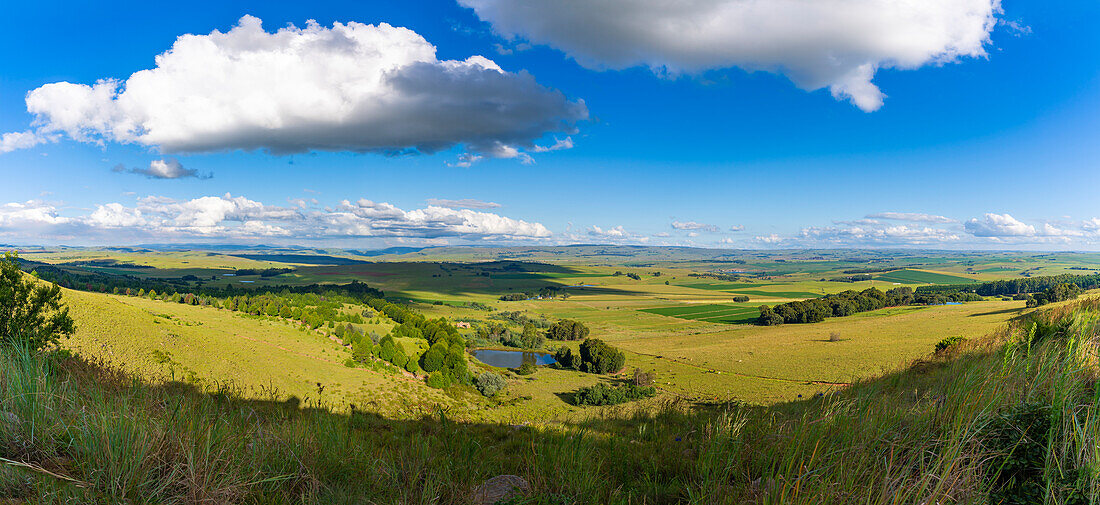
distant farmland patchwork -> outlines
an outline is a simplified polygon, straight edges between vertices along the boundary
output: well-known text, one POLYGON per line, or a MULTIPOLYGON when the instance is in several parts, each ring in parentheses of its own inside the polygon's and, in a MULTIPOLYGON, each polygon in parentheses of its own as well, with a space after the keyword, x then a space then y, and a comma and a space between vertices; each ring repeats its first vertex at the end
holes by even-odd
POLYGON ((904 269, 902 270, 894 271, 876 276, 874 280, 906 284, 962 284, 979 282, 977 280, 965 277, 931 272, 904 269))
POLYGON ((726 324, 750 324, 755 321, 760 312, 757 306, 713 304, 704 304, 706 305, 677 306, 643 309, 639 310, 648 313, 681 319, 726 324))

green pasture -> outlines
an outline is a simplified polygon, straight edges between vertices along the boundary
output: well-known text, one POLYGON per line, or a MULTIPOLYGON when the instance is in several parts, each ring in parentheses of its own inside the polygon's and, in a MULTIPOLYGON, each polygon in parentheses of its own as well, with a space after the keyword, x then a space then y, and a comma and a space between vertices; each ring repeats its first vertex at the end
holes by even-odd
POLYGON ((876 280, 903 284, 963 284, 980 282, 976 279, 933 272, 906 269, 878 275, 874 277, 876 280))

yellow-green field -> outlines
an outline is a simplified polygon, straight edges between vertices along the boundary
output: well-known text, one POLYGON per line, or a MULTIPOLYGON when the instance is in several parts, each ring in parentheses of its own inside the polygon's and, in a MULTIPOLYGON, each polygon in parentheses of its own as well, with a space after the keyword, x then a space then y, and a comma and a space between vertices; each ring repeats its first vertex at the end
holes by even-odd
MULTIPOLYGON (((273 255, 249 257, 208 252, 121 252, 68 250, 31 253, 29 258, 78 271, 103 272, 114 267, 72 265, 73 261, 108 260, 155 267, 122 271, 142 278, 167 278, 196 274, 207 285, 251 286, 289 284, 364 282, 427 316, 483 323, 506 311, 541 320, 576 319, 591 327, 591 336, 609 341, 627 354, 627 366, 618 378, 543 367, 529 377, 496 368, 510 383, 501 397, 486 400, 469 390, 444 392, 426 387, 421 380, 403 374, 344 366, 351 353, 318 331, 305 331, 291 321, 242 315, 221 309, 176 304, 133 297, 65 290, 80 330, 63 344, 74 351, 159 380, 182 379, 212 387, 229 382, 257 396, 272 394, 334 405, 352 404, 394 416, 416 415, 440 409, 465 417, 512 422, 571 420, 599 414, 607 409, 571 406, 566 399, 580 387, 627 378, 635 367, 655 372, 661 396, 704 402, 736 400, 765 405, 813 395, 898 368, 928 355, 939 340, 953 336, 975 338, 990 333, 1024 311, 1024 302, 993 299, 960 305, 894 307, 813 324, 761 327, 750 324, 757 307, 847 290, 1010 278, 1022 271, 1080 272, 1089 258, 1006 257, 999 254, 979 262, 968 256, 942 258, 923 256, 894 261, 897 269, 856 283, 829 280, 861 266, 860 260, 825 257, 753 259, 735 267, 747 273, 733 275, 727 263, 690 260, 636 263, 611 257, 579 258, 579 253, 553 264, 536 254, 531 263, 499 262, 501 257, 461 258, 470 251, 432 250, 374 262, 348 256, 320 256, 316 262, 295 254, 281 257, 294 263, 268 261, 273 255), (272 277, 234 278, 219 274, 233 269, 291 267, 295 271, 272 277), (551 287, 559 288, 558 297, 501 302, 499 296, 551 287), (324 261, 346 261, 352 264, 317 265, 324 261), (734 296, 749 296, 750 302, 734 301, 734 296)), ((395 324, 381 316, 358 328, 383 335, 395 324)), ((406 351, 414 356, 425 351, 426 342, 402 339, 406 351)), ((474 373, 490 368, 471 359, 474 373)), ((649 401, 628 408, 645 408, 649 401)))

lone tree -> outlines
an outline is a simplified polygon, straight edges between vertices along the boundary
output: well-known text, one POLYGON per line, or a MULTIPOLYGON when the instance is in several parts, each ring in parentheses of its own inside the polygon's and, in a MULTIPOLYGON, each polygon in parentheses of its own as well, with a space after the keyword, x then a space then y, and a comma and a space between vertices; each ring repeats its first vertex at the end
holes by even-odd
POLYGON ((60 336, 70 336, 75 330, 74 324, 68 313, 68 308, 62 305, 60 288, 55 284, 45 284, 24 274, 19 267, 16 254, 8 252, 0 260, 0 339, 4 345, 24 345, 36 351, 56 342, 60 336))

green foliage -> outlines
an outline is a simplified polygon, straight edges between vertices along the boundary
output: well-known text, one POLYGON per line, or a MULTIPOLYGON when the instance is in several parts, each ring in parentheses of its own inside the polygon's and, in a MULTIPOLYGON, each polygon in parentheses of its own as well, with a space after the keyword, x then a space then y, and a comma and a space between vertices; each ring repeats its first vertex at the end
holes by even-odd
POLYGON ((443 368, 443 362, 446 355, 446 348, 442 343, 438 343, 429 347, 429 350, 422 355, 420 366, 426 371, 430 373, 435 372, 443 368))
POLYGON ((404 352, 400 350, 396 350, 393 355, 392 359, 390 361, 396 366, 400 368, 404 368, 409 361, 408 356, 404 352))
POLYGON ((427 386, 438 389, 442 389, 451 386, 451 379, 448 374, 440 370, 436 370, 428 375, 425 382, 427 386))
POLYGON ((396 352, 396 348, 392 339, 387 340, 388 335, 382 339, 381 347, 379 357, 386 361, 392 361, 396 352))
POLYGON ((651 386, 638 386, 630 383, 617 386, 611 386, 605 383, 599 383, 593 386, 581 388, 574 393, 574 404, 595 406, 614 405, 655 396, 657 390, 651 386))
POLYGON ((979 437, 983 446, 993 456, 986 464, 986 475, 992 484, 990 502, 1007 505, 1026 505, 1044 503, 1048 489, 1064 496, 1056 503, 1079 504, 1083 505, 1089 501, 1077 491, 1078 472, 1072 461, 1063 463, 1060 476, 1054 476, 1059 485, 1047 486, 1045 472, 1050 463, 1048 446, 1053 427, 1052 408, 1046 403, 1024 402, 1004 410, 989 419, 979 437))
POLYGON ((619 350, 598 339, 586 339, 580 346, 581 370, 589 373, 604 374, 618 371, 625 365, 625 355, 619 350))
POLYGON ((557 364, 563 368, 580 370, 581 364, 580 356, 572 352, 570 348, 562 346, 555 352, 554 356, 557 364))
POLYGON ((538 330, 535 325, 531 323, 528 323, 524 325, 520 340, 521 347, 525 349, 541 349, 545 343, 545 337, 538 330))
POLYGON ((966 341, 966 338, 959 336, 953 336, 949 337, 946 337, 935 344, 935 354, 941 354, 955 347, 965 341, 966 341))
POLYGON ((476 387, 481 394, 487 397, 494 396, 507 385, 506 380, 501 375, 487 371, 477 375, 475 382, 476 387))
POLYGON ((57 341, 59 337, 71 335, 75 330, 75 325, 69 314, 68 308, 62 304, 60 288, 55 284, 46 285, 22 274, 15 253, 6 253, 0 261, 0 344, 15 344, 38 350, 57 341))
POLYGON ((555 323, 547 330, 547 338, 553 340, 580 340, 586 338, 589 333, 589 329, 582 322, 565 319, 555 323))
POLYGON ((530 363, 524 363, 515 369, 515 373, 519 375, 530 375, 534 374, 537 370, 536 366, 530 363))
POLYGON ((760 312, 757 324, 763 326, 771 326, 779 324, 812 323, 819 322, 829 317, 842 317, 858 313, 889 307, 908 305, 912 303, 928 303, 929 300, 917 299, 910 287, 897 287, 884 292, 872 287, 862 291, 849 290, 834 294, 812 299, 789 302, 770 307, 765 305, 759 308, 760 312))

